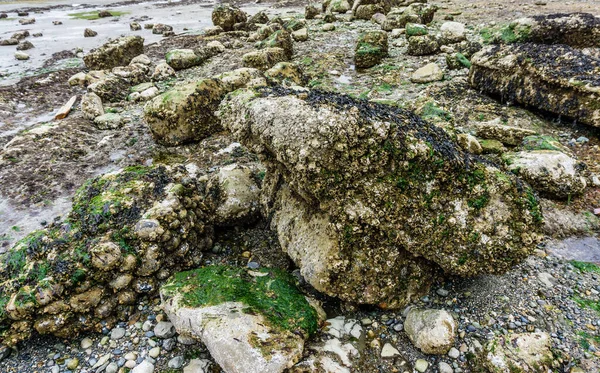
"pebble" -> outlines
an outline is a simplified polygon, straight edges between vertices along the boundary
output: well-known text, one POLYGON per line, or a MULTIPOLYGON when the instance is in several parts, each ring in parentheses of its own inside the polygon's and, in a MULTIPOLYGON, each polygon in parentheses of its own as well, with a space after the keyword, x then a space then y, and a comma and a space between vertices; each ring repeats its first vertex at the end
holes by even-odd
POLYGON ((149 356, 156 359, 160 354, 160 347, 155 347, 151 349, 148 354, 149 356))
POLYGON ((419 372, 425 372, 427 369, 429 365, 429 364, 426 360, 420 359, 418 359, 415 363, 415 364, 414 368, 419 372))
POLYGON ((445 362, 440 362, 438 366, 439 370, 440 373, 453 373, 454 371, 452 367, 452 366, 445 362))
POLYGON ((144 360, 144 361, 131 370, 131 373, 153 373, 154 371, 154 365, 148 361, 144 360))
POLYGON ((184 362, 184 357, 182 356, 177 356, 169 360, 168 364, 167 364, 169 368, 176 369, 178 369, 182 367, 184 362))
POLYGON ((389 343, 386 343, 383 347, 381 351, 381 357, 384 358, 389 358, 400 355, 400 352, 394 347, 389 343))
POLYGON ((154 333, 158 338, 165 339, 175 336, 176 332, 175 328, 171 322, 166 322, 162 321, 157 324, 154 329, 154 333))
POLYGON ((115 328, 111 331, 111 334, 110 338, 114 340, 116 340, 120 339, 124 337, 126 332, 124 328, 115 328))
POLYGON ((82 349, 87 349, 91 347, 93 343, 91 339, 86 337, 87 338, 82 339, 80 343, 81 350, 82 349))
POLYGON ((454 359, 458 359, 459 355, 460 357, 460 352, 454 347, 453 347, 449 350, 448 355, 448 356, 454 359))
POLYGON ((112 362, 105 368, 105 372, 108 373, 117 373, 117 372, 119 368, 118 364, 114 362, 112 362))

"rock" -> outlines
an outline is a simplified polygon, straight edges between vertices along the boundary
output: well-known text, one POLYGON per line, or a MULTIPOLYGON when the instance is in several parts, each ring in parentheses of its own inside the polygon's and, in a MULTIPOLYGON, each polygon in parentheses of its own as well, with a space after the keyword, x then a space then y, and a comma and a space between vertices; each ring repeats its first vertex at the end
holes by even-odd
POLYGON ((265 76, 269 81, 274 82, 278 84, 284 84, 285 82, 300 86, 304 84, 305 79, 302 71, 298 65, 292 63, 286 62, 280 62, 265 72, 265 76))
POLYGON ((206 27, 204 30, 204 35, 209 36, 213 36, 218 35, 224 32, 223 28, 219 26, 213 26, 209 27, 206 27))
POLYGON ((439 51, 439 45, 438 41, 434 36, 430 35, 422 35, 420 36, 413 36, 408 39, 408 43, 407 54, 413 56, 421 56, 434 54, 439 51))
POLYGON ((369 68, 378 64, 379 64, 382 58, 387 57, 388 53, 388 41, 387 34, 383 31, 371 31, 363 33, 359 37, 355 49, 354 61, 357 68, 369 68))
POLYGON ((586 186, 586 180, 582 173, 585 167, 578 163, 577 160, 559 151, 553 150, 527 150, 514 153, 506 153, 503 157, 509 169, 527 181, 539 192, 556 198, 563 199, 583 193, 586 186))
POLYGON ((19 51, 28 50, 34 48, 34 46, 31 42, 27 41, 24 41, 18 45, 16 49, 19 51))
POLYGON ((564 45, 516 44, 512 45, 486 47, 471 58, 472 66, 469 75, 469 81, 474 88, 493 96, 500 97, 504 100, 534 107, 561 116, 575 119, 579 122, 594 126, 600 126, 600 98, 597 93, 600 88, 600 82, 597 78, 597 72, 600 67, 600 59, 564 45))
POLYGON ((451 44, 460 42, 466 39, 465 31, 466 32, 464 24, 457 22, 444 22, 440 28, 442 44, 451 44))
POLYGON ((263 184, 263 204, 282 247, 300 268, 301 275, 319 291, 358 303, 378 304, 387 308, 404 306, 409 298, 416 297, 428 288, 431 274, 441 266, 446 272, 469 276, 484 273, 505 271, 529 254, 540 237, 540 226, 531 213, 537 206, 528 207, 526 190, 518 191, 516 178, 505 174, 493 166, 480 163, 453 143, 443 130, 418 118, 412 113, 381 104, 369 103, 330 93, 322 95, 307 90, 293 91, 274 89, 256 93, 251 90, 240 91, 226 97, 219 107, 221 122, 239 142, 257 154, 267 170, 263 184), (423 138, 439 140, 429 144, 404 132, 399 128, 411 128, 423 138), (431 224, 441 213, 446 218, 440 226, 431 224), (473 249, 486 257, 485 262, 472 256, 473 249), (434 197, 423 196, 423 188, 431 188, 434 197), (368 166, 359 162, 368 154, 371 160, 368 166), (400 232, 395 228, 400 221, 408 228, 400 232), (469 172, 459 160, 469 161, 469 172), (407 282, 398 278, 399 273, 412 280, 407 282), (472 238, 487 235, 485 242, 472 238), (353 148, 351 155, 340 149, 353 148), (503 254, 498 258, 494 250, 501 250, 503 254), (442 234, 446 228, 456 233, 442 234), (434 203, 436 210, 428 209, 434 203), (443 180, 453 180, 448 185, 443 180))
POLYGON ((454 359, 458 359, 460 355, 460 351, 453 347, 448 351, 448 356, 454 359))
POLYGON ((507 151, 507 150, 500 141, 496 140, 482 139, 478 140, 482 149, 482 153, 485 154, 502 154, 507 151))
POLYGON ((202 359, 192 359, 188 364, 183 370, 183 373, 207 373, 209 372, 209 368, 211 364, 210 360, 202 359))
POLYGON ((220 42, 216 40, 207 43, 206 48, 210 50, 212 54, 217 55, 215 54, 223 53, 226 49, 226 47, 220 42))
POLYGON ((473 136, 469 134, 458 134, 457 137, 458 144, 465 150, 473 154, 481 154, 483 150, 477 139, 473 136))
POLYGON ((87 82, 87 74, 83 72, 78 72, 80 73, 75 74, 69 78, 68 83, 71 86, 84 86, 87 82))
POLYGON ((407 37, 408 38, 414 36, 419 36, 428 35, 429 32, 427 26, 423 25, 424 24, 407 23, 405 27, 405 33, 407 37))
POLYGON ((596 47, 600 47, 600 18, 588 13, 563 13, 561 14, 537 15, 518 19, 502 29, 498 30, 493 30, 492 41, 509 43, 520 42, 527 42, 549 44, 562 44, 577 48, 596 47))
POLYGON ((86 28, 84 31, 84 37, 94 37, 98 35, 99 34, 95 31, 89 28, 86 28))
POLYGON ((130 63, 130 65, 136 64, 140 64, 148 66, 152 64, 152 62, 149 57, 144 54, 140 54, 132 59, 130 63))
POLYGON ((220 191, 219 195, 220 201, 219 206, 216 211, 215 220, 215 224, 222 226, 230 226, 247 225, 255 221, 259 214, 260 189, 255 180, 252 170, 248 167, 235 164, 231 164, 220 168, 218 173, 209 181, 208 187, 217 186, 216 190, 220 191))
POLYGON ((371 21, 376 23, 380 25, 383 24, 383 23, 386 19, 385 15, 381 13, 376 13, 371 17, 371 21))
POLYGON ((308 20, 314 19, 320 12, 318 8, 316 6, 312 5, 308 4, 310 5, 306 5, 305 10, 305 19, 308 20))
POLYGON ((155 34, 160 34, 164 35, 168 33, 173 31, 173 27, 169 25, 158 23, 159 24, 154 24, 152 28, 152 33, 155 34))
POLYGON ((554 358, 551 349, 551 338, 549 334, 541 332, 534 333, 514 334, 496 336, 486 347, 486 352, 484 356, 485 367, 491 372, 496 373, 508 373, 516 370, 521 371, 545 371, 549 369, 554 358))
POLYGON ((121 127, 122 119, 120 115, 113 113, 107 113, 94 118, 94 122, 96 126, 100 129, 104 130, 111 129, 116 129, 121 127))
POLYGON ((111 363, 107 365, 104 371, 106 373, 117 373, 119 369, 118 363, 112 362, 111 363))
POLYGON ((323 32, 327 32, 334 31, 335 29, 335 25, 332 23, 325 23, 321 28, 321 29, 323 32))
POLYGON ((154 359, 158 358, 158 357, 160 354, 160 346, 159 348, 158 346, 153 348, 148 352, 148 356, 149 356, 154 359))
POLYGON ((17 45, 19 44, 19 40, 15 38, 10 38, 8 39, 4 39, 0 41, 0 45, 2 46, 17 45))
POLYGON ((30 18, 28 19, 20 19, 19 22, 22 25, 29 25, 35 23, 35 18, 30 18))
POLYGON ((280 48, 284 50, 287 59, 291 59, 293 55, 293 43, 291 34, 284 30, 278 30, 270 35, 268 38, 258 43, 257 47, 262 49, 265 48, 280 48))
POLYGON ((156 141, 167 146, 171 146, 200 140, 212 134, 220 128, 218 120, 213 113, 217 108, 221 99, 226 92, 223 83, 217 79, 202 79, 196 82, 179 85, 148 102, 144 108, 145 118, 156 141))
POLYGON ((176 49, 168 52, 165 57, 167 64, 175 70, 180 70, 189 68, 198 65, 202 62, 199 56, 191 49, 176 49))
POLYGON ((451 365, 447 363, 442 361, 443 362, 440 362, 438 366, 439 372, 440 373, 453 373, 454 371, 454 370, 451 365))
POLYGON ((80 345, 81 349, 85 350, 91 347, 92 345, 93 344, 91 339, 87 337, 81 340, 80 345))
POLYGON ((113 74, 110 74, 87 86, 88 91, 96 94, 105 102, 114 102, 126 99, 129 88, 131 84, 128 80, 113 74))
POLYGON ((473 123, 477 136, 481 138, 488 139, 497 140, 505 144, 515 146, 521 144, 524 138, 528 136, 536 135, 535 131, 512 126, 503 125, 500 118, 495 119, 487 122, 477 122, 473 123))
POLYGON ((470 68, 471 66, 471 62, 461 53, 451 53, 446 56, 446 61, 447 65, 450 70, 455 70, 465 68, 470 68))
POLYGON ((401 355, 400 354, 400 352, 390 344, 386 343, 383 347, 381 351, 381 357, 384 358, 389 358, 397 356, 401 355))
POLYGON ((142 26, 137 22, 131 22, 130 25, 130 30, 133 31, 138 31, 142 30, 142 26))
POLYGON ((144 360, 139 364, 132 369, 130 373, 153 373, 154 371, 154 365, 148 361, 144 360))
POLYGON ((429 365, 429 364, 426 360, 422 359, 417 359, 417 361, 415 363, 415 370, 416 370, 421 373, 426 371, 429 365))
POLYGON ((25 30, 24 30, 14 33, 11 37, 11 39, 15 39, 20 40, 25 39, 25 38, 30 36, 30 35, 29 31, 25 30))
POLYGON ((81 110, 85 118, 92 120, 104 114, 104 110, 101 98, 93 92, 88 92, 82 96, 81 105, 81 110))
POLYGON ((284 50, 280 48, 267 48, 256 51, 244 54, 242 58, 244 67, 248 67, 255 68, 262 70, 266 70, 272 67, 276 64, 280 62, 284 62, 288 60, 287 56, 284 50))
POLYGON ((266 269, 252 270, 221 266, 209 266, 194 271, 179 273, 161 288, 162 306, 180 334, 192 335, 202 340, 208 349, 211 355, 224 371, 234 373, 238 372, 251 373, 279 373, 295 364, 302 355, 304 339, 317 331, 317 314, 295 286, 293 277, 282 271, 266 269), (252 307, 253 313, 242 312, 248 307, 252 307), (209 299, 208 304, 196 300, 209 299), (191 298, 185 294, 195 294, 191 298))
POLYGON ((385 13, 384 9, 381 5, 377 4, 367 4, 365 5, 360 5, 356 8, 355 15, 355 19, 371 20, 374 15, 379 13, 380 14, 385 13))
POLYGON ((106 10, 103 10, 98 12, 98 17, 101 18, 112 17, 113 15, 110 11, 106 10))
POLYGON ((129 36, 125 37, 119 38, 105 44, 101 47, 87 54, 83 59, 86 66, 92 70, 98 70, 111 69, 117 66, 124 66, 130 63, 133 58, 143 53, 143 45, 144 39, 138 36, 129 36))
POLYGON ((160 322, 155 326, 154 331, 155 336, 159 338, 164 339, 170 338, 175 336, 176 332, 175 328, 171 322, 160 322))
POLYGON ((176 73, 174 69, 165 62, 161 63, 159 63, 155 68, 154 72, 152 75, 152 80, 157 81, 159 81, 167 79, 175 75, 176 75, 176 73))
POLYGON ((327 4, 326 7, 325 11, 331 13, 345 13, 349 10, 351 9, 350 3, 346 0, 327 0, 326 3, 324 1, 324 5, 327 4))
POLYGON ((248 19, 248 23, 253 24, 266 24, 269 22, 269 18, 266 12, 264 11, 259 11, 248 19))
POLYGON ((0 19, 3 19, 8 18, 8 14, 6 13, 0 13, 0 19))
POLYGON ((60 21, 53 21, 53 23, 52 21, 53 25, 62 25, 62 22, 60 21))
POLYGON ((234 25, 238 23, 246 22, 248 16, 244 12, 235 6, 231 6, 227 4, 217 6, 212 13, 212 21, 215 26, 220 26, 223 30, 228 31, 234 31, 234 25))
POLYGON ((260 70, 251 68, 242 68, 226 72, 218 76, 218 77, 222 82, 225 86, 227 91, 233 91, 240 88, 250 86, 254 87, 267 85, 264 75, 260 70))
POLYGON ((17 53, 16 51, 14 55, 17 60, 29 60, 30 56, 27 53, 18 51, 17 53))
POLYGON ((302 28, 302 29, 292 32, 291 37, 296 41, 307 41, 308 39, 308 29, 306 28, 302 28))
POLYGON ((411 76, 410 80, 414 83, 428 83, 443 80, 444 74, 440 67, 435 63, 430 63, 416 70, 411 76))
POLYGON ((178 369, 182 367, 185 361, 184 357, 182 356, 178 356, 174 357, 168 361, 167 366, 172 369, 178 369))
POLYGON ((456 322, 450 314, 444 310, 435 310, 431 309, 427 310, 416 309, 412 309, 408 314, 404 323, 404 329, 407 335, 413 344, 423 352, 427 354, 446 354, 454 344, 456 337, 456 331, 457 327, 456 322))

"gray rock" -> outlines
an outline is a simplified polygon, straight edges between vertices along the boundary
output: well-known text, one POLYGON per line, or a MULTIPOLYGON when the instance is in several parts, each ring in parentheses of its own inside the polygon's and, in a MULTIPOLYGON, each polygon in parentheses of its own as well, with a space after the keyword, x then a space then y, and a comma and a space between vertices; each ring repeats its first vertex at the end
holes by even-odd
POLYGON ((134 368, 131 371, 131 373, 153 373, 154 371, 154 364, 153 364, 146 360, 145 360, 139 364, 134 368))
POLYGON ((81 109, 84 117, 88 119, 93 120, 98 117, 104 114, 104 110, 101 98, 93 92, 89 92, 82 96, 81 105, 81 109))
POLYGON ((427 310, 416 309, 412 309, 408 314, 404 323, 404 328, 408 337, 414 345, 426 354, 447 354, 455 342, 457 325, 452 316, 446 310, 435 310, 431 309, 427 310))
POLYGON ((184 357, 182 356, 176 356, 169 360, 167 364, 168 367, 174 369, 178 369, 182 367, 185 361, 184 357))
POLYGON ((154 331, 155 334, 158 338, 165 339, 175 336, 176 332, 174 325, 170 322, 166 322, 162 321, 164 322, 160 322, 155 326, 154 331))
POLYGON ((123 338, 125 336, 126 330, 123 328, 117 327, 119 328, 114 328, 111 332, 111 339, 116 340, 123 338))
POLYGON ((121 116, 115 113, 107 113, 102 115, 95 118, 94 122, 98 128, 103 130, 110 129, 116 129, 120 127, 122 122, 121 116))

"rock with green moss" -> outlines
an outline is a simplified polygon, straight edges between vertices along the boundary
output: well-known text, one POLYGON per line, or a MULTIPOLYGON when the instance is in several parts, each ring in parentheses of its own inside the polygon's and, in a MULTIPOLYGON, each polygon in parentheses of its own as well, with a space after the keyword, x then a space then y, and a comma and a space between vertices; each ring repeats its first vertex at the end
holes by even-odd
POLYGON ((323 7, 325 12, 336 13, 345 13, 351 9, 351 6, 348 0, 326 0, 324 1, 323 2, 323 7))
POLYGON ((514 21, 509 24, 490 28, 485 28, 480 32, 485 42, 490 43, 511 43, 528 42, 548 44, 563 44, 578 48, 595 47, 600 47, 600 18, 588 13, 563 13, 559 14, 539 15, 521 18, 514 21))
POLYGON ((519 148, 523 150, 550 150, 559 151, 564 153, 568 155, 572 155, 571 150, 567 147, 563 145, 555 138, 551 136, 547 135, 531 135, 523 138, 519 148))
POLYGON ((474 88, 508 102, 518 103, 596 127, 600 127, 600 97, 598 93, 600 86, 600 58, 565 45, 549 45, 528 43, 486 47, 471 58, 472 65, 469 75, 469 81, 474 88))
POLYGON ((278 30, 273 33, 266 39, 257 44, 257 47, 261 49, 266 48, 280 48, 284 50, 287 59, 291 59, 293 55, 293 42, 292 37, 290 33, 284 30, 278 30))
POLYGON ((392 8, 387 15, 385 20, 382 24, 382 29, 386 31, 391 31, 398 28, 405 28, 407 23, 414 23, 427 25, 432 21, 436 11, 439 8, 435 5, 423 3, 414 3, 405 8, 392 8))
POLYGON ((310 4, 305 7, 305 19, 308 20, 314 19, 320 12, 319 8, 313 5, 310 4))
POLYGON ((234 31, 234 24, 242 23, 247 21, 247 14, 237 7, 227 4, 223 4, 216 7, 215 8, 212 13, 212 21, 215 26, 219 26, 225 31, 234 31))
POLYGON ((196 82, 179 85, 168 91, 156 97, 147 103, 144 109, 145 118, 155 140, 162 144, 171 146, 200 140, 212 134, 220 128, 219 122, 213 113, 217 108, 221 99, 226 92, 226 88, 220 79, 203 79, 196 82))
POLYGON ((552 340, 548 333, 540 332, 533 333, 511 334, 498 336, 488 343, 484 352, 479 358, 473 359, 470 363, 478 369, 484 368, 486 372, 497 373, 534 372, 549 371, 555 358, 551 350, 552 340))
POLYGON ((407 54, 413 56, 418 56, 431 55, 436 53, 439 51, 440 47, 439 43, 436 37, 432 35, 416 35, 408 38, 408 43, 407 54))
POLYGON ((199 339, 205 344, 212 356, 224 371, 231 373, 280 373, 295 364, 302 356, 304 340, 316 332, 318 325, 318 314, 297 288, 293 277, 284 272, 273 269, 252 270, 223 266, 210 266, 176 274, 161 290, 162 306, 179 333, 199 339))
POLYGON ((354 15, 356 19, 369 20, 377 13, 385 13, 384 8, 379 4, 367 4, 363 5, 359 5, 355 10, 354 15))
POLYGON ((562 152, 554 150, 526 150, 517 152, 504 154, 503 158, 507 164, 509 169, 527 181, 538 191, 548 196, 561 199, 565 199, 583 193, 587 184, 583 172, 585 165, 579 162, 574 158, 562 152))
POLYGON ((346 96, 316 91, 296 91, 277 88, 263 91, 241 90, 226 97, 218 110, 223 126, 231 131, 238 140, 258 155, 267 170, 263 185, 264 206, 283 248, 300 268, 301 273, 317 290, 352 302, 378 304, 384 307, 399 307, 427 291, 433 274, 441 272, 463 276, 473 276, 484 273, 502 273, 531 253, 540 238, 541 213, 533 191, 515 177, 463 151, 444 130, 423 121, 411 112, 395 107, 353 99, 346 96))
POLYGON ((144 39, 139 36, 126 36, 111 41, 92 51, 83 58, 86 67, 91 70, 100 70, 111 69, 117 66, 124 66, 130 63, 133 58, 139 55, 143 54, 143 47, 144 39))
POLYGON ((294 85, 304 85, 305 79, 302 69, 297 65, 293 63, 285 62, 280 62, 265 72, 265 77, 270 81, 277 84, 284 84, 284 82, 290 83, 294 85))
POLYGON ((427 26, 426 26, 422 24, 411 23, 407 23, 405 29, 405 33, 407 37, 427 35, 429 32, 427 26))
POLYGON ((198 265, 202 258, 202 251, 211 247, 213 231, 211 219, 214 208, 203 195, 204 186, 191 179, 184 167, 164 168, 132 167, 89 180, 75 193, 72 209, 63 221, 54 223, 45 229, 33 232, 0 257, 0 339, 2 344, 13 345, 28 337, 32 331, 64 337, 71 337, 79 332, 92 330, 100 331, 105 323, 111 325, 136 311, 135 302, 139 296, 156 292, 158 281, 167 279, 172 273, 198 265))
POLYGON ((120 128, 123 122, 122 118, 119 114, 113 113, 106 113, 96 117, 95 116, 94 123, 98 128, 103 130, 120 128))
POLYGON ((354 61, 357 68, 370 68, 380 63, 383 58, 388 56, 388 37, 386 32, 382 31, 368 31, 359 36, 355 49, 354 61))
POLYGON ((471 63, 469 59, 461 53, 456 52, 458 53, 452 53, 447 55, 446 58, 446 63, 447 65, 450 70, 455 70, 467 68, 467 69, 471 67, 471 63))
POLYGON ((490 139, 480 139, 478 140, 482 149, 482 153, 485 154, 497 154, 499 155, 505 153, 507 150, 504 146, 501 141, 490 139))
POLYGON ((176 49, 168 52, 165 56, 166 61, 169 66, 176 70, 180 70, 189 68, 195 66, 199 65, 202 61, 201 60, 192 49, 176 49))
POLYGON ((289 60, 285 51, 281 48, 276 47, 272 48, 268 47, 257 51, 251 52, 244 54, 242 58, 243 64, 246 67, 254 68, 262 70, 266 70, 272 67, 276 64, 280 62, 284 62, 289 60))

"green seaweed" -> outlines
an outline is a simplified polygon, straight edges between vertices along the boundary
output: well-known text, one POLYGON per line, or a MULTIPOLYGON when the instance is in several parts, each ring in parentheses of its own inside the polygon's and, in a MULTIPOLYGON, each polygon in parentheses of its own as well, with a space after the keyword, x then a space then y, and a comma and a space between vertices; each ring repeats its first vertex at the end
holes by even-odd
MULTIPOLYGON (((87 12, 83 12, 71 13, 67 14, 72 18, 74 19, 91 20, 96 20, 100 18, 99 13, 98 11, 89 11, 87 12)), ((112 15, 112 16, 116 17, 124 15, 129 14, 129 12, 123 11, 117 11, 109 10, 109 11, 112 15)))

